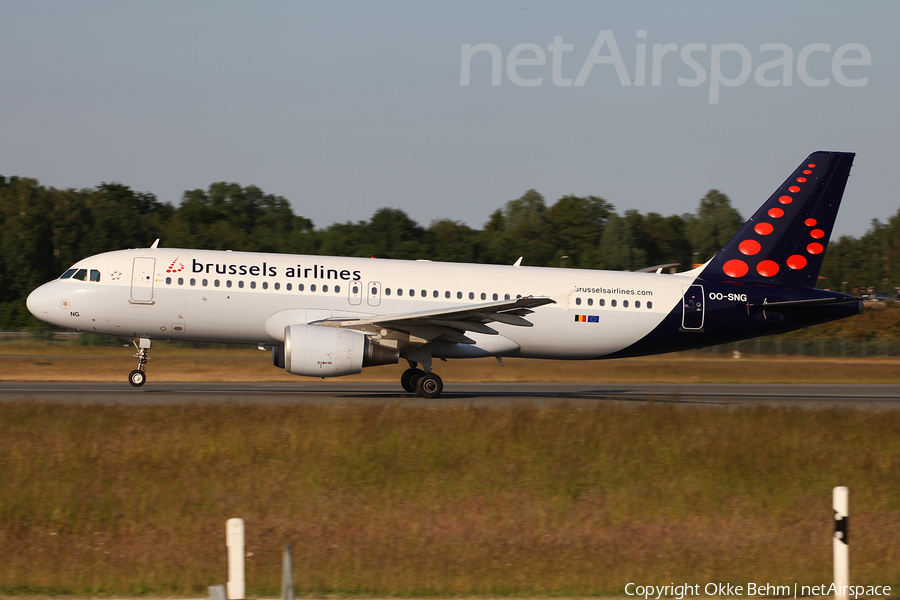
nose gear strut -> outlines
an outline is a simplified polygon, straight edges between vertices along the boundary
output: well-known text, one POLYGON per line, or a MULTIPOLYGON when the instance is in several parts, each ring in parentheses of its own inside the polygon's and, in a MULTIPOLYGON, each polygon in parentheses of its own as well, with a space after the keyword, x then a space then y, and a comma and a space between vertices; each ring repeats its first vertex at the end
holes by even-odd
POLYGON ((151 347, 151 340, 147 338, 141 338, 138 340, 131 340, 138 352, 133 355, 137 360, 137 369, 133 370, 129 375, 129 383, 135 387, 141 387, 146 381, 146 376, 144 372, 145 366, 149 360, 149 356, 151 347))

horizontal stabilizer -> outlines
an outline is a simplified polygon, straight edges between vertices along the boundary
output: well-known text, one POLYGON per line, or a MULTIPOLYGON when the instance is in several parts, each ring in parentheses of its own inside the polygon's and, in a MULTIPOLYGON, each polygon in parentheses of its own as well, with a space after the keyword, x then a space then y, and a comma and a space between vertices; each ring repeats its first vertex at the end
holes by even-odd
POLYGON ((857 302, 863 304, 860 299, 848 296, 835 297, 774 302, 767 302, 750 305, 753 308, 760 308, 769 311, 780 312, 820 307, 857 302))

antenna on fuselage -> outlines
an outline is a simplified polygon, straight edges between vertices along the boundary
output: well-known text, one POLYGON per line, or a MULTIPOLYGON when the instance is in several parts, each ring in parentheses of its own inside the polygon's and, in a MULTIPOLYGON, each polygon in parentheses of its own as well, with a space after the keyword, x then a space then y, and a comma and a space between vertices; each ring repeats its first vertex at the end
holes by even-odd
POLYGON ((157 238, 150 247, 150 249, 157 249, 160 240, 161 239, 157 238))
POLYGON ((524 258, 520 256, 515 262, 513 265, 515 267, 520 267, 523 259, 524 258))

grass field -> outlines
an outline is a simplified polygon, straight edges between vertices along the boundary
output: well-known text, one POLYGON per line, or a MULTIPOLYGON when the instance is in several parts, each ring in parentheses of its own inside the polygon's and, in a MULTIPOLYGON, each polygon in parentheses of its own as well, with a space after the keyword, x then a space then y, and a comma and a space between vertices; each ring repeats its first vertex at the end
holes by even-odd
POLYGON ((411 409, 402 407, 218 406, 131 407, 15 403, 0 406, 0 594, 206 595, 206 586, 225 581, 224 529, 226 518, 240 516, 246 521, 248 596, 278 595, 282 544, 293 544, 297 592, 308 595, 436 596, 550 596, 621 595, 627 582, 820 584, 831 581, 831 488, 843 484, 851 489, 851 575, 853 584, 900 584, 900 412, 808 411, 767 408, 685 411, 658 403, 636 408, 411 409))

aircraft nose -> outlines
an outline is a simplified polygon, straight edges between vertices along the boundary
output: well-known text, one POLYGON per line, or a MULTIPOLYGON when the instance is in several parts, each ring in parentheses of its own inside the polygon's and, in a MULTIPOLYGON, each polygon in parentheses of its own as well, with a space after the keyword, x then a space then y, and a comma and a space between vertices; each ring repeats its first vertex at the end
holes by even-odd
POLYGON ((48 311, 50 300, 48 292, 47 285, 45 284, 32 291, 27 298, 26 302, 26 306, 30 313, 39 319, 46 321, 48 316, 48 311))

